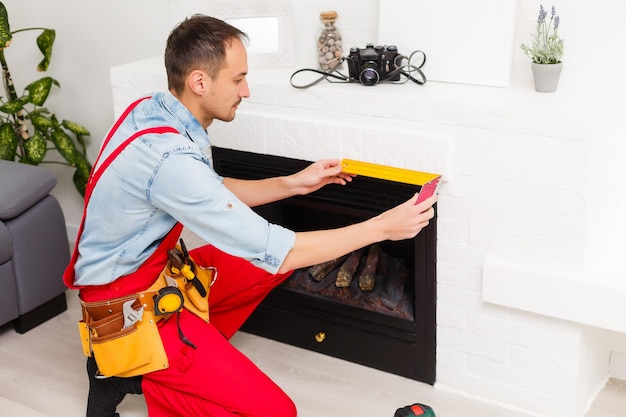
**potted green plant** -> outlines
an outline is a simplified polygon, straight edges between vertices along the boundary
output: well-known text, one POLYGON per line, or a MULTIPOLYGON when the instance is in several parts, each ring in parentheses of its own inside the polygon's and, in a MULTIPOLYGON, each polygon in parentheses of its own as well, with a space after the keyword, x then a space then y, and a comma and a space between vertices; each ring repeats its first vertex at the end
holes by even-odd
POLYGON ((560 18, 556 13, 556 8, 552 6, 549 19, 547 11, 540 5, 537 22, 532 44, 522 44, 521 48, 524 53, 532 59, 532 68, 536 91, 545 92, 551 92, 556 91, 562 67, 562 59, 564 48, 563 41, 560 37, 558 31, 560 22, 560 18))
POLYGON ((10 30, 8 14, 4 4, 0 1, 0 62, 3 72, 4 95, 0 99, 0 159, 16 161, 27 164, 38 165, 43 162, 60 163, 74 168, 73 182, 76 188, 83 196, 91 168, 91 164, 87 159, 85 138, 91 135, 84 126, 69 120, 60 121, 44 105, 53 86, 61 87, 59 82, 51 77, 44 77, 27 85, 20 96, 16 91, 5 56, 5 49, 10 46, 16 33, 31 30, 42 31, 35 41, 44 58, 37 66, 37 70, 43 72, 47 71, 56 34, 54 29, 42 28, 27 28, 14 31, 10 30), (48 150, 55 149, 62 158, 50 161, 44 161, 48 150))

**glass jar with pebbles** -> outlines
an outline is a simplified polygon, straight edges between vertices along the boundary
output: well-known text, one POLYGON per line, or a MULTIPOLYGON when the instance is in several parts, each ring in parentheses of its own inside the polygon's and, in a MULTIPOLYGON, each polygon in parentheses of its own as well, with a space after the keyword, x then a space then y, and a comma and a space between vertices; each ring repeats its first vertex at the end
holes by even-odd
POLYGON ((341 64, 343 56, 342 36, 336 27, 335 23, 338 17, 337 11, 324 11, 320 13, 320 20, 323 25, 317 40, 318 58, 319 69, 326 71, 341 68, 341 64))

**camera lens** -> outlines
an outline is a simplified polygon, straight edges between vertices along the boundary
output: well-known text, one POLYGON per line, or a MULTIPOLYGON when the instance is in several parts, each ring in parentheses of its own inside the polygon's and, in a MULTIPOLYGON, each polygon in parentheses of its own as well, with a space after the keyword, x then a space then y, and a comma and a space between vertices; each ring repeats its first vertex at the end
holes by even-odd
POLYGON ((378 70, 378 65, 373 62, 366 62, 361 68, 359 79, 362 84, 367 86, 371 86, 377 84, 380 78, 378 70))

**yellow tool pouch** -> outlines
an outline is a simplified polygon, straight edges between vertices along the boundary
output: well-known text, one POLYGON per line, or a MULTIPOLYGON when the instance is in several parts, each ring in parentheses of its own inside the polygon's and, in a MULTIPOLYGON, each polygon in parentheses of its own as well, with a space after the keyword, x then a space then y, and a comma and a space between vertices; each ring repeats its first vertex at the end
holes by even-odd
POLYGON ((184 297, 184 308, 191 312, 205 321, 209 323, 209 297, 210 287, 217 277, 217 270, 213 267, 203 267, 198 265, 191 257, 187 255, 186 260, 186 266, 177 268, 170 261, 161 275, 175 280, 184 297), (204 292, 197 287, 198 284, 202 286, 204 292), (194 283, 194 279, 199 280, 194 283))
MULTIPOLYGON (((188 254, 181 239, 183 250, 178 246, 170 251, 170 260, 153 285, 147 291, 120 298, 95 302, 82 302, 83 318, 79 323, 79 329, 83 352, 87 356, 94 356, 101 374, 105 376, 130 377, 167 368, 169 364, 157 325, 158 321, 179 313, 183 307, 205 321, 209 322, 209 293, 210 287, 217 277, 217 271, 214 267, 205 268, 198 265, 188 254)), ((185 338, 179 326, 179 334, 184 342, 195 348, 192 342, 185 338)))
MULTIPOLYGON (((145 310, 142 319, 129 328, 100 337, 92 336, 91 341, 93 352, 98 364, 98 368, 103 375, 112 376, 129 377, 167 368, 168 360, 154 318, 153 312, 145 310)), ((116 325, 123 323, 123 317, 114 320, 116 325)))
POLYGON ((84 355, 95 357, 100 373, 105 376, 129 377, 167 368, 168 360, 160 336, 157 325, 159 318, 155 317, 153 299, 158 290, 167 285, 164 278, 160 276, 154 284, 147 291, 131 296, 98 302, 81 302, 83 309, 83 319, 79 323, 79 329, 84 355), (141 318, 128 327, 124 329, 124 319, 123 304, 132 300, 133 310, 141 309, 141 318))

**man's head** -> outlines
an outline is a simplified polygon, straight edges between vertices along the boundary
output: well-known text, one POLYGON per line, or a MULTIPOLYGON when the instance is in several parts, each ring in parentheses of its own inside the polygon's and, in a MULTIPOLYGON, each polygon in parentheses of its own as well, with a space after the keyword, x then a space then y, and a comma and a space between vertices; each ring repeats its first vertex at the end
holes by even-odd
POLYGON ((175 93, 182 93, 187 75, 194 69, 203 69, 213 79, 225 65, 227 47, 237 40, 243 41, 247 40, 247 34, 221 20, 211 17, 197 14, 184 20, 173 29, 168 38, 165 53, 165 64, 168 80, 168 88, 175 93))
POLYGON ((250 96, 245 77, 247 73, 247 56, 244 44, 248 36, 240 30, 218 19, 202 15, 195 15, 186 19, 173 29, 167 41, 165 53, 165 64, 168 80, 168 89, 189 108, 203 125, 208 126, 214 118, 226 121, 232 120, 237 106, 243 97, 250 96))

